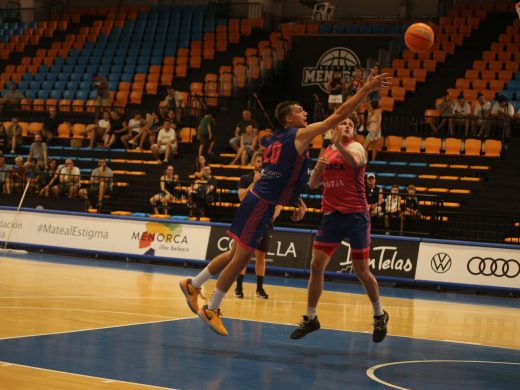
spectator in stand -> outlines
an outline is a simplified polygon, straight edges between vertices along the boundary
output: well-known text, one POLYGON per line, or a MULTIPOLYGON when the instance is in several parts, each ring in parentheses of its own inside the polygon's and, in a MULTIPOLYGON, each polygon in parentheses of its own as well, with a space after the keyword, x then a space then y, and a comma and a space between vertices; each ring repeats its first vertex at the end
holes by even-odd
POLYGON ((350 82, 345 89, 345 98, 355 95, 358 90, 363 86, 364 82, 363 73, 363 69, 361 66, 357 66, 354 71, 350 82))
POLYGON ((368 202, 370 215, 372 219, 380 218, 383 214, 383 192, 382 188, 376 185, 376 178, 373 173, 369 173, 367 176, 366 197, 368 202))
POLYGON ((401 227, 401 231, 403 231, 404 223, 404 218, 420 218, 421 214, 419 208, 419 200, 416 194, 416 189, 415 185, 411 184, 407 188, 407 195, 404 200, 404 203, 402 209, 401 227))
POLYGON ((366 124, 368 133, 365 139, 363 146, 368 157, 368 146, 370 143, 372 150, 372 155, 371 160, 375 161, 377 154, 377 148, 376 143, 381 137, 382 108, 379 105, 379 100, 371 100, 369 106, 367 120, 366 124))
POLYGON ((483 137, 488 137, 490 129, 490 125, 489 120, 491 112, 491 102, 487 101, 484 95, 480 91, 477 95, 477 100, 473 111, 473 115, 476 119, 473 120, 473 134, 480 138, 483 137))
POLYGON ((116 141, 120 141, 121 135, 128 132, 128 124, 125 120, 120 112, 116 110, 112 110, 110 116, 110 132, 106 134, 103 141, 105 148, 110 148, 116 141))
POLYGON ((5 158, 2 154, 2 156, 0 156, 0 189, 2 193, 7 194, 10 192, 10 179, 9 181, 10 172, 13 168, 9 165, 5 164, 5 158))
POLYGON ((34 135, 34 142, 31 144, 29 152, 28 160, 36 159, 38 168, 42 171, 48 169, 48 150, 47 143, 43 142, 43 138, 41 134, 38 133, 34 135))
POLYGON ((24 166, 24 162, 23 157, 17 156, 15 159, 15 164, 12 168, 9 174, 9 184, 8 193, 19 192, 23 191, 24 182, 25 184, 26 167, 24 166))
POLYGON ((2 115, 5 107, 9 109, 19 109, 21 101, 25 98, 23 94, 17 89, 17 83, 12 83, 9 90, 0 100, 0 115, 2 115))
POLYGON ((213 131, 215 126, 215 122, 213 116, 211 112, 207 112, 202 118, 198 126, 197 133, 197 137, 199 144, 198 152, 198 156, 202 156, 205 148, 207 148, 207 154, 213 156, 213 149, 215 142, 214 135, 213 131))
POLYGON ((449 131, 451 136, 455 136, 454 126, 464 126, 464 137, 468 138, 467 137, 469 132, 470 122, 469 118, 471 115, 471 107, 469 103, 465 101, 463 93, 460 93, 457 98, 453 105, 452 117, 449 120, 449 131))
POLYGON ((53 186, 52 189, 53 194, 57 196, 60 195, 65 195, 72 199, 77 197, 79 191, 81 178, 80 173, 80 169, 74 165, 73 159, 67 159, 64 165, 57 171, 58 177, 58 184, 53 186))
POLYGON ((451 116, 453 111, 454 105, 453 101, 449 98, 449 94, 447 90, 445 93, 436 105, 436 108, 439 113, 440 122, 437 126, 434 118, 427 119, 427 122, 435 134, 439 133, 448 121, 451 116))
POLYGON ((56 108, 53 106, 49 108, 47 117, 44 119, 42 132, 42 136, 47 144, 49 145, 53 138, 57 137, 58 129, 59 126, 62 121, 60 117, 57 112, 56 108))
POLYGON ((208 164, 206 158, 205 159, 204 155, 199 155, 196 161, 196 171, 194 172, 194 176, 195 178, 199 178, 202 177, 202 168, 209 165, 208 164))
POLYGON ((191 186, 188 190, 189 199, 190 217, 195 217, 199 218, 207 215, 207 208, 214 200, 216 191, 217 183, 216 179, 211 174, 211 169, 208 165, 202 168, 200 178, 195 178, 191 186))
MULTIPOLYGON (((168 110, 174 112, 176 116, 177 120, 180 120, 182 113, 182 109, 185 105, 182 95, 179 91, 176 91, 174 87, 172 86, 167 88, 167 94, 164 100, 165 105, 168 110)), ((170 120, 173 118, 169 118, 170 120)))
POLYGON ((39 188, 40 176, 41 172, 38 168, 38 161, 34 158, 28 158, 26 163, 25 180, 25 184, 29 183, 29 187, 28 191, 35 194, 39 194, 39 188))
POLYGON ((508 102, 506 97, 503 95, 499 95, 497 98, 497 101, 493 106, 490 114, 493 119, 493 129, 497 131, 496 137, 501 139, 500 129, 504 129, 504 137, 507 141, 510 137, 511 122, 515 114, 514 108, 512 104, 508 102))
POLYGON ((235 157, 230 164, 236 164, 239 158, 242 166, 247 165, 251 158, 257 147, 258 139, 257 135, 255 133, 252 125, 248 125, 246 128, 246 132, 241 136, 240 147, 235 157))
POLYGON ((343 91, 345 88, 345 83, 343 75, 341 68, 337 68, 333 70, 331 78, 326 85, 327 92, 329 93, 328 102, 329 110, 334 111, 343 101, 343 91))
POLYGON ((270 143, 272 138, 272 135, 273 133, 271 128, 267 128, 264 130, 264 134, 260 139, 258 145, 258 150, 262 152, 265 150, 270 143))
POLYGON ((9 148, 9 141, 6 129, 5 128, 1 122, 0 124, 0 153, 2 153, 3 154, 8 152, 9 148))
POLYGON ((387 196, 385 204, 385 228, 388 229, 390 228, 391 221, 395 221, 401 219, 401 197, 399 194, 399 187, 397 184, 393 184, 391 188, 390 194, 387 196))
POLYGON ((111 137, 110 113, 108 111, 104 111, 102 119, 98 120, 95 127, 94 126, 89 129, 85 131, 85 134, 92 133, 90 140, 89 148, 91 149, 96 146, 99 141, 104 141, 107 137, 111 137))
POLYGON ((159 214, 158 203, 160 203, 163 207, 163 213, 167 215, 167 209, 168 203, 173 201, 179 197, 179 191, 175 189, 179 184, 179 176, 175 173, 173 165, 168 165, 160 179, 160 193, 153 195, 150 199, 150 203, 153 209, 153 214, 159 214))
POLYGON ((48 163, 48 168, 41 173, 39 179, 39 189, 40 187, 39 194, 41 196, 48 197, 50 193, 50 189, 56 175, 58 166, 56 159, 51 159, 48 163))
POLYGON ((109 105, 109 87, 108 80, 104 77, 94 73, 93 77, 94 83, 94 87, 97 91, 96 106, 96 122, 99 118, 99 114, 101 110, 105 111, 109 105))
POLYGON ((108 167, 104 158, 98 159, 98 167, 92 170, 88 189, 83 188, 79 190, 79 196, 84 198, 88 203, 88 208, 96 207, 100 210, 104 197, 112 192, 113 180, 113 171, 108 167))
POLYGON ((8 143, 10 149, 10 153, 13 154, 15 153, 17 148, 18 148, 23 144, 22 129, 19 123, 18 118, 14 117, 11 124, 7 129, 8 143))
POLYGON ((258 124, 255 120, 251 118, 251 112, 248 110, 243 110, 242 115, 242 119, 237 124, 235 130, 234 137, 229 140, 229 144, 233 149, 236 153, 240 149, 241 137, 245 132, 248 125, 252 125, 254 133, 257 134, 258 132, 258 124))
POLYGON ((136 113, 132 119, 128 123, 128 130, 127 134, 126 134, 121 137, 121 141, 126 149, 128 150, 130 149, 129 144, 134 145, 138 145, 137 141, 141 135, 143 130, 142 129, 145 124, 142 116, 140 113, 136 113))
POLYGON ((163 162, 168 163, 171 154, 177 154, 178 147, 175 130, 172 127, 170 121, 165 121, 162 129, 158 132, 157 142, 151 146, 151 150, 155 158, 160 162, 159 154, 164 154, 163 162))

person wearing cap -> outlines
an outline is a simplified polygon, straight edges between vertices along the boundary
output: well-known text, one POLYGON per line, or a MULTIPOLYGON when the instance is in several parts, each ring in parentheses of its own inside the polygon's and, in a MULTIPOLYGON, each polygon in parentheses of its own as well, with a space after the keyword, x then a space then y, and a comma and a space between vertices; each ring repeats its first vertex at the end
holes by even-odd
POLYGON ((370 216, 373 218, 377 218, 383 216, 383 207, 382 209, 383 201, 383 193, 382 188, 376 185, 376 178, 374 173, 368 173, 367 177, 366 196, 369 207, 370 216))
POLYGON ((454 126, 464 126, 464 136, 467 137, 469 132, 469 117, 471 114, 471 107, 468 102, 465 101, 464 95, 461 92, 454 103, 452 111, 452 116, 449 120, 449 131, 451 136, 454 136, 454 126))
MULTIPOLYGON (((515 113, 513 105, 507 101, 507 98, 503 95, 499 95, 497 98, 497 101, 493 106, 491 110, 491 117, 494 119, 493 124, 493 129, 499 129, 503 128, 505 132, 505 138, 508 139, 510 138, 510 133, 511 121, 513 118, 515 113)), ((498 133, 497 136, 501 136, 498 133)))
POLYGON ((473 115, 476 119, 472 121, 473 123, 472 129, 473 134, 480 138, 481 137, 488 137, 490 128, 489 124, 489 120, 491 109, 491 102, 487 101, 484 95, 479 91, 477 95, 477 100, 474 107, 473 115))
POLYGON ((10 149, 10 153, 13 154, 16 152, 17 147, 21 146, 23 142, 22 133, 22 129, 19 124, 19 120, 15 117, 16 118, 12 118, 12 124, 7 128, 8 144, 10 149))

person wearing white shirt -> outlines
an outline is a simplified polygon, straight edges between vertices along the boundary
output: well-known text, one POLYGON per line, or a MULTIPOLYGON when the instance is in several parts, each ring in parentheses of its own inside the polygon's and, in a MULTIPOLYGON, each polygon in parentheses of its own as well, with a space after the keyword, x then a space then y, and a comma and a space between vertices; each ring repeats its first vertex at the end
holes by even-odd
POLYGON ((475 104, 473 112, 473 116, 476 118, 473 122, 473 133, 479 138, 483 136, 488 137, 490 129, 489 119, 492 107, 491 102, 487 101, 484 95, 480 91, 477 95, 477 100, 475 104))
POLYGON ((176 154, 178 148, 175 130, 173 128, 170 121, 165 121, 162 129, 158 131, 157 143, 152 145, 151 150, 156 159, 160 162, 159 154, 164 154, 163 162, 167 163, 171 154, 176 154))
POLYGON ((454 104, 452 112, 452 116, 449 120, 449 127, 450 135, 453 136, 454 134, 454 125, 458 126, 463 125, 464 127, 464 134, 466 138, 468 136, 469 128, 469 117, 471 114, 471 107, 468 102, 465 101, 463 94, 460 94, 454 104))

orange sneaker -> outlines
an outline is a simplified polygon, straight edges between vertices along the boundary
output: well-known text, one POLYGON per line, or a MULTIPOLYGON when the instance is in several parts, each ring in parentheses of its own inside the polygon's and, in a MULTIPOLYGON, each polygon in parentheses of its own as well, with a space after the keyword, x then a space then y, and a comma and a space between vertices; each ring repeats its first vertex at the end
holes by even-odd
POLYGON ((197 314, 214 332, 222 336, 228 336, 228 331, 224 326, 221 319, 222 315, 219 309, 210 310, 206 304, 201 308, 200 308, 197 314))
POLYGON ((199 310, 198 297, 201 293, 201 288, 195 288, 191 283, 191 279, 187 278, 183 278, 179 283, 180 288, 186 299, 186 301, 190 309, 193 313, 197 314, 199 310))

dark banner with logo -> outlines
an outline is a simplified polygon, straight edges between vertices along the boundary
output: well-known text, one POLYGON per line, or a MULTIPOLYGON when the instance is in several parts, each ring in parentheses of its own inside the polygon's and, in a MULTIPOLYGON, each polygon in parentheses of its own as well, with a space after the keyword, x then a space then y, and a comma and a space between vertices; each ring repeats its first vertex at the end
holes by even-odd
MULTIPOLYGON (((370 270, 377 276, 394 277, 411 279, 415 278, 419 248, 419 241, 407 241, 387 239, 372 239, 370 253, 370 270)), ((329 264, 327 271, 331 272, 353 274, 354 272, 350 255, 350 245, 345 241, 336 251, 329 264)))
MULTIPOLYGON (((284 231, 274 230, 270 249, 266 256, 266 266, 271 267, 278 267, 298 269, 302 269, 306 268, 310 261, 312 240, 313 237, 309 233, 301 232, 284 231)), ((206 258, 210 260, 219 254, 230 249, 232 241, 231 238, 226 235, 227 227, 218 227, 212 226, 210 236, 206 258)), ((254 255, 251 261, 254 264, 254 255)))
POLYGON ((312 98, 313 94, 317 94, 322 98, 328 95, 326 85, 331 78, 333 70, 340 70, 343 74, 345 80, 349 81, 357 65, 366 68, 368 58, 378 59, 378 50, 383 49, 388 50, 390 42, 396 37, 382 36, 351 36, 328 35, 324 36, 297 36, 293 38, 291 54, 288 60, 288 70, 286 76, 286 90, 290 98, 303 101, 307 101, 312 98))

